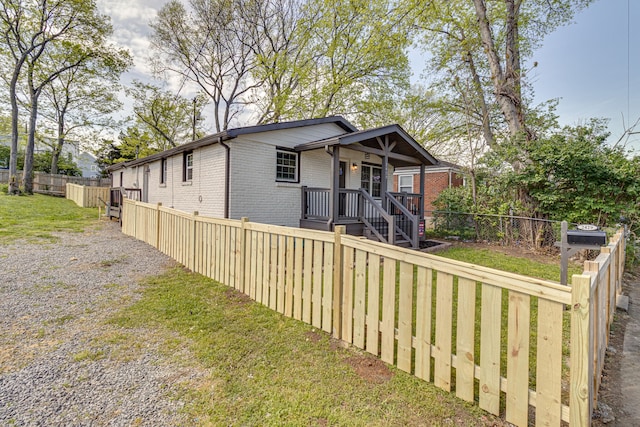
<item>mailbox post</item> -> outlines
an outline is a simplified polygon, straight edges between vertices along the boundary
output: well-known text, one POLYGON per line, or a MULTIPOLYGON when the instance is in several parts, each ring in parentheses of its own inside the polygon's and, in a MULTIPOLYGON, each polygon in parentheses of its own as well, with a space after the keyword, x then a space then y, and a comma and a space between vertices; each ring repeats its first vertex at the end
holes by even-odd
POLYGON ((568 230, 568 224, 565 220, 561 222, 561 242, 555 246, 560 246, 561 254, 561 276, 560 281, 562 285, 567 285, 568 281, 568 261, 571 256, 581 249, 597 250, 606 245, 606 233, 600 230, 595 226, 583 226, 576 230, 568 230))

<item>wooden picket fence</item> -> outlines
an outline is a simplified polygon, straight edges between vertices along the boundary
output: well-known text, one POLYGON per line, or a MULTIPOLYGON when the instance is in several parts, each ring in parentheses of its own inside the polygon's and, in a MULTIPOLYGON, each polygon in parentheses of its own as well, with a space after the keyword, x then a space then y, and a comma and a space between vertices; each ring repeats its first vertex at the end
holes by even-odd
POLYGON ((103 201, 108 202, 110 187, 99 187, 78 185, 70 183, 66 183, 66 198, 71 200, 81 207, 98 207, 102 205, 103 201))
POLYGON ((625 247, 622 233, 618 233, 595 261, 587 263, 584 274, 573 276, 571 286, 491 269, 346 235, 340 226, 333 232, 291 228, 254 223, 248 221, 207 218, 155 205, 124 200, 122 231, 152 245, 192 270, 234 288, 283 315, 308 323, 376 356, 469 402, 476 402, 481 408, 518 426, 537 425, 589 425, 598 390, 609 330, 621 284, 625 247), (563 333, 563 322, 569 322, 570 332, 563 333))

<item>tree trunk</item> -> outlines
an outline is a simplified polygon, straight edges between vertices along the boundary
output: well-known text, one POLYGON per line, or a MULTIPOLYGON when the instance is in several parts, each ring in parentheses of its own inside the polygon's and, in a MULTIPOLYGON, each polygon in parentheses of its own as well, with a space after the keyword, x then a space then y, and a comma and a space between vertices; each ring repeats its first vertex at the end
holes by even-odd
POLYGON ((526 130, 522 109, 522 100, 519 85, 519 77, 514 81, 513 74, 520 71, 517 25, 519 7, 514 4, 514 0, 506 0, 508 12, 506 25, 507 29, 507 45, 505 54, 510 56, 507 60, 507 71, 509 75, 505 75, 497 51, 486 12, 485 0, 473 0, 480 30, 480 34, 491 72, 491 76, 497 101, 508 125, 511 136, 514 137, 526 130))
POLYGON ((25 157, 23 175, 23 184, 25 193, 29 194, 33 194, 33 166, 35 142, 35 132, 37 119, 38 99, 42 89, 37 89, 35 90, 31 90, 31 105, 30 122, 27 146, 25 150, 25 157))
MULTIPOLYGON (((50 172, 52 174, 59 174, 58 165, 59 158, 63 148, 65 141, 64 132, 64 128, 65 112, 61 111, 58 117, 57 142, 55 146, 52 151, 51 169, 50 172)), ((63 109, 66 110, 66 108, 63 109)))
POLYGON ((17 194, 19 191, 17 175, 18 143, 18 107, 16 90, 17 86, 17 81, 19 76, 19 72, 24 61, 20 61, 18 66, 17 64, 10 83, 11 115, 11 123, 12 129, 10 150, 9 173, 9 179, 8 194, 17 194))

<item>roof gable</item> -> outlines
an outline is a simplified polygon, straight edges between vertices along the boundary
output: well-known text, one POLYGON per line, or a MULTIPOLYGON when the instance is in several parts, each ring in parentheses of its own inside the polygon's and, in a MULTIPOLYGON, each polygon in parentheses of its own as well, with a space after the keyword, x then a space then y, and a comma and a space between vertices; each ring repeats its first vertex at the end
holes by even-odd
POLYGON ((433 157, 429 152, 416 141, 398 124, 393 124, 386 126, 343 134, 317 141, 301 144, 294 148, 298 151, 307 151, 335 145, 346 146, 357 144, 367 147, 371 150, 382 150, 382 144, 384 139, 388 139, 391 143, 395 143, 393 152, 397 154, 395 161, 389 160, 395 166, 403 166, 419 164, 432 165, 438 164, 438 160, 433 157))

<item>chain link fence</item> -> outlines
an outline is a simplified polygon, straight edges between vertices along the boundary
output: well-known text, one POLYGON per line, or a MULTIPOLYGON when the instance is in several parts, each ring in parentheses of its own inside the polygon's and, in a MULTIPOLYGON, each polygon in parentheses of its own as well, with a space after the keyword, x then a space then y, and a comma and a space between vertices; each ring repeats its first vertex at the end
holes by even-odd
MULTIPOLYGON (((561 221, 554 221, 542 219, 525 217, 504 215, 478 214, 442 211, 425 212, 429 231, 433 236, 478 242, 497 243, 507 246, 525 246, 533 248, 552 248, 556 242, 561 241, 561 221)), ((612 228, 602 228, 611 237, 616 231, 612 228)), ((569 229, 574 228, 577 224, 569 223, 569 229)))

